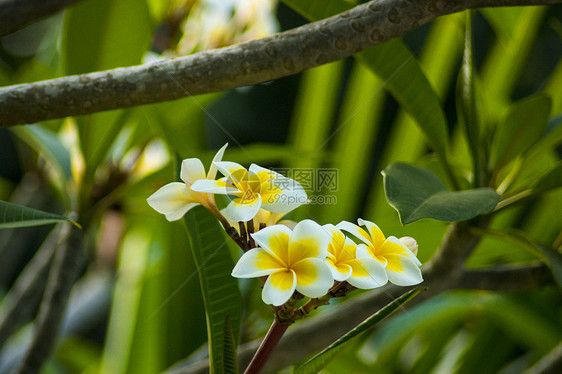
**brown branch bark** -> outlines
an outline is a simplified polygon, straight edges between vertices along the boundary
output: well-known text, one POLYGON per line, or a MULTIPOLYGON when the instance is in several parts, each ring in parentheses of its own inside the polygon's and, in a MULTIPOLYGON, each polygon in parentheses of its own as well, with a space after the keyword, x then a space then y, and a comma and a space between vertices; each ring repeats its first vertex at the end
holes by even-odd
POLYGON ((310 68, 343 58, 406 33, 440 16, 473 8, 507 6, 557 4, 561 0, 376 0, 356 7, 339 15, 265 38, 221 49, 199 53, 185 57, 143 65, 0 88, 0 127, 31 123, 39 121, 172 100, 188 96, 225 90, 241 86, 246 86, 294 74, 310 68))
POLYGON ((0 36, 6 35, 21 29, 41 19, 52 15, 68 6, 81 0, 0 0, 0 36))

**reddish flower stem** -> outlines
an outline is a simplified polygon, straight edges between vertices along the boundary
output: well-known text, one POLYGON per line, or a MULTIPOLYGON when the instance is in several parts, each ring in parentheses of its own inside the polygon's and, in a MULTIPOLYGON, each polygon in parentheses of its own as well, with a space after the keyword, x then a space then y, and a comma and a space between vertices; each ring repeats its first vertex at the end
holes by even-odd
POLYGON ((269 330, 244 373, 245 374, 257 374, 261 372, 271 354, 290 325, 291 324, 282 324, 275 318, 269 330))

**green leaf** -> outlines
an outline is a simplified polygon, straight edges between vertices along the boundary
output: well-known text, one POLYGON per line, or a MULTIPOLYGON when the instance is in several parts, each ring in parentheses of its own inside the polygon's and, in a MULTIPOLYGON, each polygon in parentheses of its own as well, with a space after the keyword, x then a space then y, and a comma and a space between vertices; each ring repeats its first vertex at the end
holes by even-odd
POLYGON ((502 230, 486 229, 481 232, 518 245, 529 252, 548 265, 552 272, 555 280, 559 287, 562 287, 562 254, 538 242, 532 238, 524 231, 514 229, 502 230))
POLYGON ((70 154, 69 150, 65 147, 56 133, 40 125, 35 125, 31 126, 17 126, 10 129, 35 150, 39 154, 44 157, 60 172, 61 176, 67 178, 71 178, 71 167, 70 154))
POLYGON ((417 287, 402 295, 361 323, 342 337, 299 367, 292 373, 297 374, 306 374, 317 373, 323 368, 342 350, 351 343, 359 336, 367 331, 407 302, 419 293, 425 287, 417 287))
POLYGON ((558 161, 554 167, 537 180, 532 189, 532 194, 538 194, 546 192, 550 190, 562 187, 562 161, 558 161))
POLYGON ((224 350, 223 354, 224 360, 224 374, 237 374, 238 372, 237 356, 236 345, 236 341, 230 319, 230 315, 225 316, 224 331, 224 345, 223 343, 224 350))
MULTIPOLYGON (((225 322, 228 315, 230 319, 234 337, 238 336, 239 332, 241 305, 241 298, 236 279, 231 276, 231 272, 234 266, 227 244, 227 238, 217 219, 200 205, 189 211, 185 216, 184 221, 191 243, 193 254, 198 270, 207 319, 207 331, 209 346, 211 373, 223 373, 225 369, 225 351, 223 347, 225 340, 225 322)), ((234 338, 235 343, 238 338, 234 338)))
POLYGON ((491 188, 484 188, 455 192, 450 192, 439 178, 428 170, 401 163, 389 165, 383 172, 385 193, 388 201, 398 212, 402 223, 407 224, 423 218, 431 218, 444 221, 459 221, 469 219, 481 214, 489 213, 500 200, 500 196, 491 188))
POLYGON ((416 58, 399 39, 394 39, 357 54, 356 57, 368 67, 385 82, 385 87, 403 107, 416 121, 424 133, 427 141, 443 158, 447 157, 448 145, 447 123, 439 98, 424 75, 416 58))
POLYGON ((511 7, 489 9, 488 13, 494 13, 497 20, 504 25, 500 34, 506 35, 506 38, 499 38, 487 54, 486 58, 480 70, 481 81, 485 83, 485 89, 481 91, 483 98, 482 103, 485 107, 485 111, 488 116, 487 122, 495 123, 501 114, 511 102, 511 97, 515 87, 520 80, 521 73, 527 62, 548 7, 525 7, 518 9, 511 7))
POLYGON ((517 156, 525 152, 544 135, 550 113, 551 101, 549 97, 545 95, 537 95, 517 102, 512 105, 500 121, 494 139, 492 146, 492 160, 496 172, 517 156))
MULTIPOLYGON (((77 74, 139 64, 149 45, 152 32, 152 27, 147 6, 145 0, 85 0, 68 9, 65 18, 65 27, 62 44, 63 56, 67 74, 77 74)), ((117 134, 127 118, 129 110, 121 111, 117 110, 85 116, 77 117, 81 147, 88 169, 88 173, 94 173, 97 166, 104 158, 117 134)))
POLYGON ((360 209, 363 197, 357 193, 357 188, 364 185, 368 177, 366 171, 371 165, 372 159, 365 155, 365 151, 373 148, 376 140, 376 135, 382 123, 381 119, 387 94, 384 90, 379 89, 383 83, 376 75, 363 64, 356 62, 352 70, 337 125, 337 135, 335 139, 333 163, 329 166, 339 171, 337 175, 338 180, 337 189, 325 191, 325 193, 335 197, 337 204, 329 204, 321 205, 321 220, 336 222, 352 218, 349 214, 360 209))
POLYGON ((4 201, 0 201, 0 228, 17 228, 22 227, 37 226, 67 221, 68 222, 75 222, 66 217, 51 213, 46 212, 16 204, 4 201))
POLYGON ((479 117, 476 104, 474 74, 472 47, 472 24, 471 11, 466 12, 465 33, 465 44, 463 62, 457 85, 457 92, 456 96, 457 102, 457 110, 459 122, 463 125, 471 153, 473 166, 474 182, 475 187, 481 186, 484 180, 483 172, 482 153, 482 149, 480 139, 480 128, 479 117))

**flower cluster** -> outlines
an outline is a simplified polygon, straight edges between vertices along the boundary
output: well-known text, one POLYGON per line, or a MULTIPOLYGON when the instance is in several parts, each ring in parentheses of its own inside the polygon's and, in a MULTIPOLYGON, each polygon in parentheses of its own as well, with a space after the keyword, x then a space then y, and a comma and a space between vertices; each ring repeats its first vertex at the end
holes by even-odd
POLYGON ((389 282, 401 286, 411 286, 423 281, 420 269, 421 264, 417 257, 417 243, 413 238, 405 237, 399 239, 393 236, 385 237, 377 224, 359 218, 356 224, 344 221, 334 226, 330 224, 322 226, 309 219, 298 222, 277 222, 284 215, 300 205, 308 197, 300 184, 275 172, 253 164, 247 169, 237 163, 222 161, 226 145, 216 155, 207 175, 200 160, 192 158, 182 161, 181 178, 184 183, 175 182, 164 186, 147 199, 151 207, 163 214, 171 221, 179 219, 193 206, 201 204, 217 216, 227 231, 237 222, 246 232, 242 242, 236 241, 245 252, 232 271, 233 276, 239 278, 261 278, 264 282, 262 296, 263 302, 278 307, 284 305, 293 297, 326 298, 343 296, 355 288, 370 289, 382 286, 389 282), (222 194, 232 197, 227 207, 219 211, 214 200, 214 194, 222 194), (217 170, 223 174, 223 178, 215 179, 217 170), (254 233, 254 226, 260 228, 254 233))

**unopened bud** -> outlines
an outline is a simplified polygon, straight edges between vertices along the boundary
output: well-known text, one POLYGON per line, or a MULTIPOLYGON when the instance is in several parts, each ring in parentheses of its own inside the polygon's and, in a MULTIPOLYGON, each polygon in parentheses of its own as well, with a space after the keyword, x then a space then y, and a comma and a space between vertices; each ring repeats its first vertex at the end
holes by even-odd
POLYGON ((418 249, 418 245, 415 239, 411 237, 403 237, 399 240, 415 255, 417 255, 418 249))

